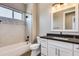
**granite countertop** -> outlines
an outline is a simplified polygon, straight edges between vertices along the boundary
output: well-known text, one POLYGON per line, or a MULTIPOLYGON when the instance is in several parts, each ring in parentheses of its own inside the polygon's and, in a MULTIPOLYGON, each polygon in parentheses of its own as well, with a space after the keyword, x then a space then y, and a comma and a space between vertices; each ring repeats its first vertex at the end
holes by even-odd
POLYGON ((40 36, 40 38, 44 38, 47 39, 60 41, 65 42, 77 44, 79 44, 79 39, 69 38, 60 37, 50 36, 40 36))

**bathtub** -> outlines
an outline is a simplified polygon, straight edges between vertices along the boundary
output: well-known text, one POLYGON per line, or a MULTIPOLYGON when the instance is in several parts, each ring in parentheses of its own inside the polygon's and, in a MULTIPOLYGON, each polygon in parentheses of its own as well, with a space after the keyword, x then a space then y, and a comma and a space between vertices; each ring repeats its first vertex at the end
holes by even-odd
POLYGON ((30 50, 29 46, 30 48, 30 43, 27 44, 27 42, 23 42, 19 43, 6 46, 0 48, 0 56, 19 56, 26 52, 30 50))

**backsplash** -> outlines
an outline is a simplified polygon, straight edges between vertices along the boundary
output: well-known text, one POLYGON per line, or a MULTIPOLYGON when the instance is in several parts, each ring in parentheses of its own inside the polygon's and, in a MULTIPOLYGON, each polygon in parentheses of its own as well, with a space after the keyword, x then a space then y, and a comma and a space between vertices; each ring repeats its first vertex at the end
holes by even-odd
POLYGON ((78 39, 79 39, 79 32, 51 32, 46 34, 48 35, 46 36, 52 36, 65 37, 74 38, 74 37, 78 39), (61 33, 62 33, 62 34, 61 35, 61 33))
POLYGON ((1 20, 0 24, 13 24, 20 25, 24 25, 25 22, 21 20, 13 19, 4 17, 0 17, 0 22, 1 20))
POLYGON ((0 47, 9 45, 21 42, 24 42, 25 40, 25 25, 24 21, 20 20, 7 18, 3 17, 0 17, 1 22, 0 23, 0 47))
MULTIPOLYGON (((74 35, 79 35, 79 32, 72 32, 62 31, 62 34, 74 35)), ((59 34, 60 34, 61 31, 52 31, 50 32, 48 33, 59 34)))

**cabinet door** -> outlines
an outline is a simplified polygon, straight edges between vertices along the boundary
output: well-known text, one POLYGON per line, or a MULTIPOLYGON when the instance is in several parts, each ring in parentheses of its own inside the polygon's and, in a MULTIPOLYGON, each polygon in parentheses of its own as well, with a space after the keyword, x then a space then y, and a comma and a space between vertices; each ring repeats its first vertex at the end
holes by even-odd
POLYGON ((79 56, 79 52, 75 51, 74 52, 74 56, 79 56))
POLYGON ((74 56, 79 56, 79 44, 74 44, 74 56))
POLYGON ((41 47, 41 55, 47 56, 47 48, 46 48, 42 46, 41 47))
POLYGON ((53 45, 48 45, 48 56, 57 56, 57 48, 53 45))
POLYGON ((60 48, 58 52, 59 54, 57 55, 62 56, 72 56, 73 54, 72 55, 72 50, 61 48, 61 50, 60 48))

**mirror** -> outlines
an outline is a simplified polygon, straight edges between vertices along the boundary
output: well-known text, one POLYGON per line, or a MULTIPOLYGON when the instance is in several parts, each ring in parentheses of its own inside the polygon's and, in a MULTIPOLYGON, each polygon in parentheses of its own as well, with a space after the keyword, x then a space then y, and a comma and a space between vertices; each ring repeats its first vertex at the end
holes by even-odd
POLYGON ((63 30, 63 16, 62 18, 63 14, 62 12, 56 12, 58 13, 54 13, 53 16, 53 29, 56 30, 63 30))
POLYGON ((54 30, 52 31, 76 31, 77 27, 77 19, 74 18, 76 18, 76 14, 75 7, 71 7, 73 8, 69 8, 55 13, 52 13, 52 18, 53 18, 51 22, 52 23, 52 27, 50 27, 54 30))
POLYGON ((65 15, 65 29, 68 30, 74 30, 76 25, 74 24, 76 24, 75 21, 75 11, 70 11, 72 12, 66 12, 65 15))

